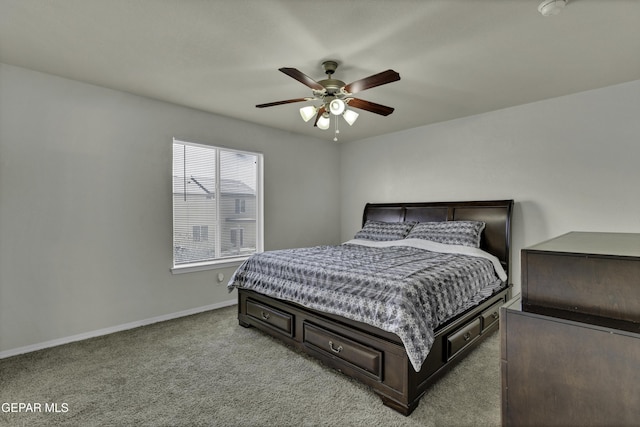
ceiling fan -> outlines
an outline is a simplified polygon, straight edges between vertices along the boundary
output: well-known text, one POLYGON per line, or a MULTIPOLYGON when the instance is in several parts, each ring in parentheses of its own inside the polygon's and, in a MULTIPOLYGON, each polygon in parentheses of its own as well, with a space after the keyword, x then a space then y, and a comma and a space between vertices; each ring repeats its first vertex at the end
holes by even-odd
MULTIPOLYGON (((400 74, 390 69, 347 84, 340 80, 334 79, 333 75, 338 67, 337 61, 329 60, 321 63, 328 78, 316 81, 295 68, 282 68, 278 70, 297 80, 312 89, 313 96, 286 100, 256 105, 257 108, 262 108, 298 102, 319 101, 317 105, 304 106, 299 110, 304 122, 308 121, 315 116, 314 126, 324 130, 328 129, 330 125, 330 114, 337 117, 342 116, 349 125, 353 124, 360 115, 346 106, 375 113, 386 117, 393 112, 394 108, 353 97, 353 94, 372 88, 400 80, 400 74)), ((334 141, 337 141, 338 127, 338 121, 335 119, 335 134, 334 141)))

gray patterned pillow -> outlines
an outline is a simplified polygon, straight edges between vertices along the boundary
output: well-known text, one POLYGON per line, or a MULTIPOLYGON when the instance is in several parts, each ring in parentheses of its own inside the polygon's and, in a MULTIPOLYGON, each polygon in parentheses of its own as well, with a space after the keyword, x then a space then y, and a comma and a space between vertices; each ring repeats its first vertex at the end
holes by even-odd
POLYGON ((381 241, 400 240, 405 238, 416 222, 390 222, 372 221, 368 220, 360 231, 355 234, 354 239, 361 239, 377 241, 381 241))
POLYGON ((485 223, 478 221, 445 221, 443 222, 424 222, 416 224, 411 230, 406 238, 414 238, 428 240, 445 244, 470 246, 478 248, 480 245, 481 234, 485 227, 485 223))

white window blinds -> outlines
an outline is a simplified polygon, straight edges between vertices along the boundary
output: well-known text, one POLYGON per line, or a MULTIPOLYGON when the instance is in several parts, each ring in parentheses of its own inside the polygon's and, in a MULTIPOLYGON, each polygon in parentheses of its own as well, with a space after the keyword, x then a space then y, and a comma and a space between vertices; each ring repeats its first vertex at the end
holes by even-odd
POLYGON ((173 240, 174 268, 217 263, 244 258, 262 249, 262 202, 261 179, 262 156, 259 154, 191 143, 173 139, 173 240))

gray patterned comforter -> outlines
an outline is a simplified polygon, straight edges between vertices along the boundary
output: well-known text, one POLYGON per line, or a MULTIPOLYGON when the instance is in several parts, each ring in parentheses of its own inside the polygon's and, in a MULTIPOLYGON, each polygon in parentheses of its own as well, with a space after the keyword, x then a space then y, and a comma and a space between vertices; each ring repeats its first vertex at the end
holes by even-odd
POLYGON ((275 298, 294 302, 306 307, 366 323, 400 336, 414 369, 419 371, 433 343, 435 328, 448 319, 472 306, 503 286, 504 271, 492 256, 474 248, 482 255, 458 253, 448 245, 435 244, 435 250, 445 246, 442 252, 426 249, 423 242, 410 242, 404 241, 370 243, 362 240, 354 240, 338 246, 325 246, 271 251, 255 254, 241 265, 230 279, 228 286, 230 292, 236 287, 252 290, 275 298))

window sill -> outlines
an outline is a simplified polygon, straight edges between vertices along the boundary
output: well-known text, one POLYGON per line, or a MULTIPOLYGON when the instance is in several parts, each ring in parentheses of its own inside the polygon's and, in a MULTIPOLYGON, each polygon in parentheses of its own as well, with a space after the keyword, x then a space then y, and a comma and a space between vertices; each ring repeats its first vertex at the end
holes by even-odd
POLYGON ((247 256, 230 258, 220 259, 220 260, 202 263, 198 263, 188 264, 171 268, 171 274, 180 274, 201 271, 212 270, 216 269, 233 267, 237 267, 249 257, 249 255, 247 256))

